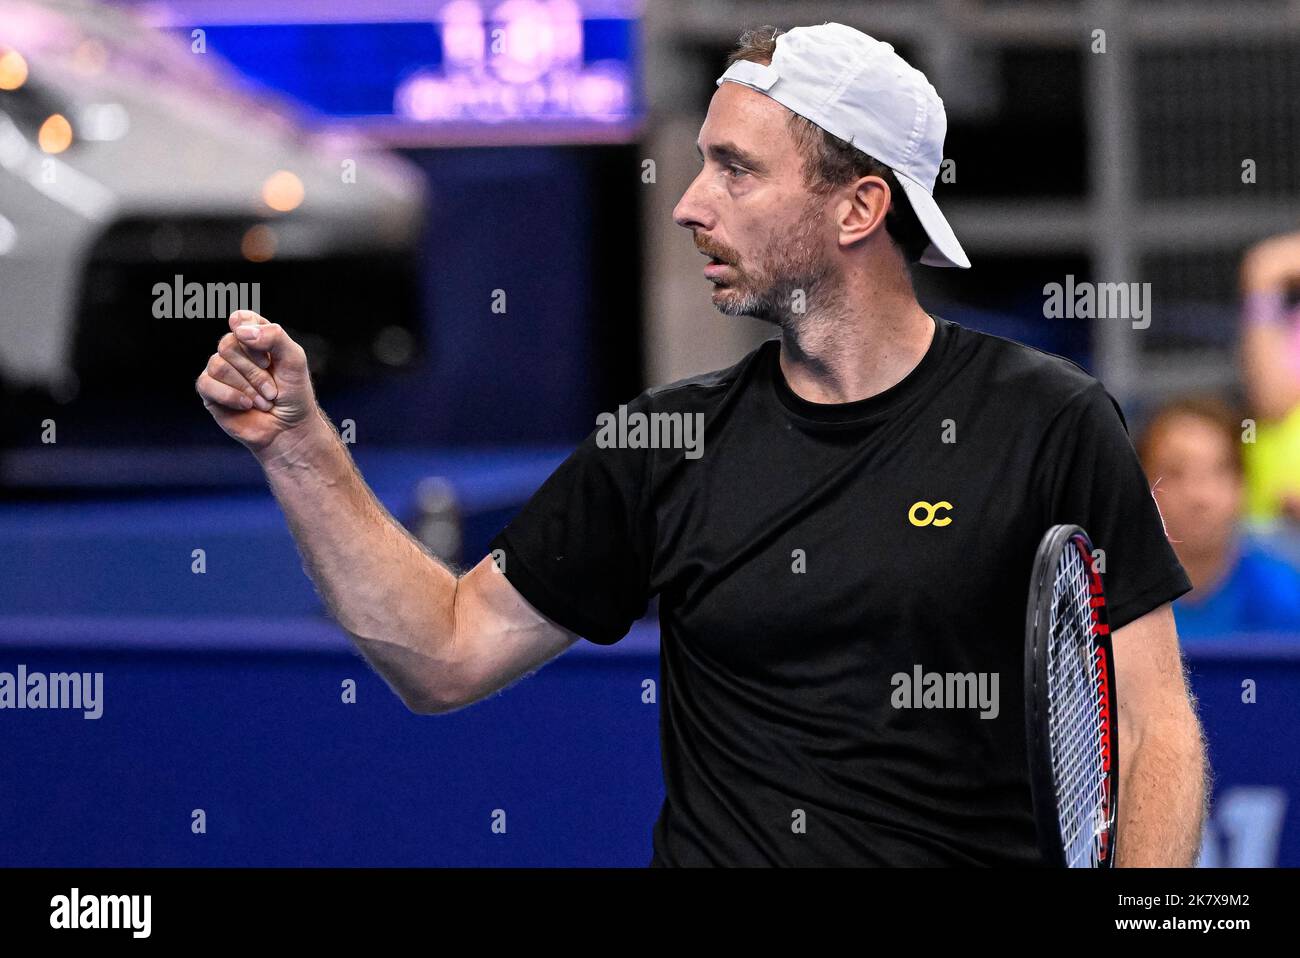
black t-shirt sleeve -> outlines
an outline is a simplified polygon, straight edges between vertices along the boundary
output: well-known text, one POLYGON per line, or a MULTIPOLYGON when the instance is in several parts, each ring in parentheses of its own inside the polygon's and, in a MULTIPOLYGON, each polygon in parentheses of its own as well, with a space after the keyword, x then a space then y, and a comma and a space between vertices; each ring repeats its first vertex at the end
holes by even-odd
POLYGON ((653 546, 652 518, 646 496, 649 450, 600 446, 596 440, 600 430, 594 430, 542 485, 517 515, 488 546, 511 585, 538 611, 571 632, 597 644, 610 645, 622 639, 647 610, 649 571, 653 546))
POLYGON ((1111 629, 1116 631, 1150 611, 1191 591, 1192 585, 1170 543, 1156 499, 1130 439, 1121 408, 1099 381, 1093 383, 1073 398, 1051 424, 1038 462, 1045 475, 1049 514, 1047 524, 1072 523, 1080 525, 1106 557, 1103 574, 1111 629))

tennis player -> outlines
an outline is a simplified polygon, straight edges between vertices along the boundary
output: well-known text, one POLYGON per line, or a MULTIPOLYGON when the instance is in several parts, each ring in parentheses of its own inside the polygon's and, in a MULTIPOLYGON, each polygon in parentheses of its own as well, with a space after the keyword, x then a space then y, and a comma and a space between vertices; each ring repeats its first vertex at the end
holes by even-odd
POLYGON ((661 731, 666 797, 653 831, 652 865, 1029 865, 1041 862, 1032 815, 1023 714, 1023 635, 1029 571, 1039 538, 1054 523, 1078 523, 1092 535, 1108 592, 1120 706, 1119 864, 1189 866, 1197 858, 1204 806, 1203 740, 1185 679, 1170 602, 1190 590, 1114 400, 1099 382, 1068 360, 964 327, 923 310, 911 288, 910 265, 968 268, 969 261, 932 197, 947 123, 934 88, 887 45, 841 24, 746 32, 718 83, 698 138, 702 166, 673 213, 702 254, 715 308, 772 322, 780 333, 727 369, 646 391, 599 425, 492 542, 492 554, 462 576, 435 561, 375 500, 314 398, 303 349, 276 324, 240 311, 196 386, 218 424, 257 454, 329 609, 409 708, 426 714, 461 709, 537 669, 579 640, 615 644, 658 596, 661 631, 661 731), (703 423, 702 444, 683 449, 686 423, 703 423))

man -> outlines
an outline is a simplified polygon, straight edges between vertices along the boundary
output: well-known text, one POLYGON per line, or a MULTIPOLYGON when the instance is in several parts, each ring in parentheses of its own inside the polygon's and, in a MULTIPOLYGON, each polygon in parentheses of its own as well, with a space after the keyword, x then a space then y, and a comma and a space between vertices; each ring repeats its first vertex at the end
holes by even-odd
POLYGON ((1265 633, 1272 639, 1300 640, 1300 573, 1241 529, 1245 491, 1241 416, 1214 396, 1188 396, 1162 404, 1138 435, 1136 446, 1149 481, 1154 483, 1171 542, 1194 587, 1192 592, 1176 601, 1174 609, 1180 637, 1185 641, 1204 639, 1239 639, 1250 633, 1265 633))
POLYGON ((1191 865, 1199 845, 1204 769, 1199 730, 1186 690, 1169 602, 1191 587, 1168 544, 1117 407, 1098 382, 1067 361, 954 325, 919 308, 907 264, 969 265, 931 195, 947 123, 937 93, 888 46, 836 23, 777 34, 771 27, 747 34, 713 98, 699 138, 702 167, 674 213, 712 263, 705 268, 719 310, 769 319, 782 333, 728 369, 642 393, 617 420, 704 424, 702 455, 598 428, 545 483, 478 566, 459 579, 426 555, 374 501, 314 402, 301 348, 259 317, 239 313, 197 387, 222 427, 255 450, 332 611, 410 708, 429 713, 460 708, 534 670, 578 639, 616 643, 658 595, 662 638, 661 736, 667 796, 653 832, 654 865, 1037 864, 1021 703, 1023 620, 1032 555, 1051 523, 1079 521, 1106 551, 1120 701, 1121 816, 1118 846, 1122 864, 1191 865), (917 672, 979 677, 982 702, 918 709, 898 684, 917 672))

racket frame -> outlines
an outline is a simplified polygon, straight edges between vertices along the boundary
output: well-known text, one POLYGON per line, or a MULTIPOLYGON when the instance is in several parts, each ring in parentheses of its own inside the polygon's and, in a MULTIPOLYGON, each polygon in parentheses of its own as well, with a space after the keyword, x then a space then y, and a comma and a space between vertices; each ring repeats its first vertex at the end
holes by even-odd
POLYGON ((1108 740, 1109 760, 1106 787, 1108 795, 1108 830, 1103 840, 1104 852, 1096 867, 1111 868, 1115 859, 1119 796, 1118 718, 1114 664, 1106 602, 1100 574, 1093 569, 1093 544, 1085 531, 1076 524, 1056 524, 1042 537, 1032 566, 1026 616, 1025 681, 1025 719, 1033 813, 1044 863, 1058 868, 1067 866, 1052 768, 1051 746, 1046 719, 1047 658, 1045 642, 1050 624, 1050 601, 1059 556, 1064 548, 1078 548, 1089 576, 1089 596, 1103 600, 1092 606, 1094 640, 1100 653, 1101 667, 1098 695, 1105 699, 1103 715, 1104 734, 1108 740))

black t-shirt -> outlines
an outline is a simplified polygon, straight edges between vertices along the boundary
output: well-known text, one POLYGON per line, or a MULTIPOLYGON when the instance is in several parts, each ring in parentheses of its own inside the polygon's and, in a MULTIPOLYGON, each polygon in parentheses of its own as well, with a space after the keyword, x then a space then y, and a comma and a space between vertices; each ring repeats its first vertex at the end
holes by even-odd
POLYGON ((668 426, 638 434, 594 430, 496 538, 510 583, 541 613, 592 643, 617 643, 658 595, 661 632, 660 733, 666 797, 653 831, 653 865, 915 865, 1039 863, 1027 773, 1023 701, 1024 623, 1031 563, 1041 537, 1053 523, 1079 523, 1102 551, 1112 631, 1190 590, 1115 402, 1100 382, 1066 359, 936 317, 935 337, 920 363, 897 385, 858 402, 811 403, 792 392, 778 366, 779 341, 767 341, 731 368, 649 390, 626 405, 629 429, 636 413, 699 414, 705 429, 701 456, 679 448, 645 448, 650 434, 671 441, 668 426), (985 707, 928 708, 900 688, 929 673, 983 675, 985 707), (988 707, 996 674, 997 708, 988 707))

